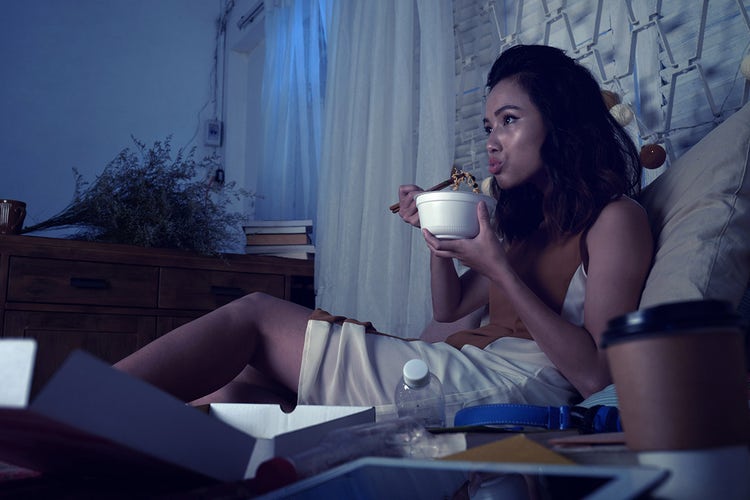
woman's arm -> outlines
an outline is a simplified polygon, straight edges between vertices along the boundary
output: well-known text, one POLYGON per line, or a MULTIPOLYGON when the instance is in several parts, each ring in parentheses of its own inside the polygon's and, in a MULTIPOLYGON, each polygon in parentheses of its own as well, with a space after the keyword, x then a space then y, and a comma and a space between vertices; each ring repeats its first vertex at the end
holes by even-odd
POLYGON ((459 277, 452 258, 438 257, 431 253, 430 262, 432 303, 433 307, 433 318, 439 322, 452 322, 469 314, 488 303, 489 297, 489 282, 487 278, 470 269, 459 277))
MULTIPOLYGON (((438 257, 432 253, 430 258, 431 286, 433 309, 433 318, 439 322, 453 322, 471 313, 487 303, 489 286, 487 279, 469 270, 459 278, 452 258, 438 257)), ((415 197, 423 191, 418 185, 401 185, 399 189, 399 215, 404 222, 416 227, 420 227, 415 197)))
POLYGON ((450 336, 459 331, 478 328, 481 324, 483 319, 487 313, 487 304, 475 309, 475 311, 452 322, 439 322, 434 319, 430 321, 420 335, 419 339, 429 343, 443 342, 450 336))
POLYGON ((541 301, 518 276, 508 261, 490 226, 486 206, 479 204, 480 234, 473 240, 440 241, 427 235, 428 242, 436 256, 457 258, 477 272, 486 276, 504 291, 532 336, 549 358, 585 398, 611 382, 605 354, 599 347, 602 334, 611 318, 636 309, 652 258, 652 240, 645 211, 635 202, 625 197, 606 206, 588 233, 586 244, 589 256, 583 327, 571 324, 541 301))
POLYGON ((641 293, 652 260, 652 239, 645 211, 635 202, 625 197, 606 206, 588 233, 585 244, 589 254, 584 311, 584 328, 588 335, 582 335, 582 329, 569 323, 543 305, 516 276, 501 278, 505 289, 531 334, 548 357, 585 398, 611 382, 611 378, 605 352, 600 348, 602 335, 610 319, 637 309, 641 293))

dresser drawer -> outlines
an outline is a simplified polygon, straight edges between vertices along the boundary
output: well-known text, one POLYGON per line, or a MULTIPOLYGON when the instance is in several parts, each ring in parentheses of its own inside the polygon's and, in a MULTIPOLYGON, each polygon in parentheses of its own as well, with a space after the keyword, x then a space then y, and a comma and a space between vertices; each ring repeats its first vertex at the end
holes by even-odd
POLYGON ((7 301, 62 304, 139 307, 157 307, 158 268, 145 266, 38 258, 32 257, 18 257, 10 256, 7 301))
POLYGON ((159 289, 159 308, 178 309, 212 310, 247 294, 256 291, 283 298, 285 291, 285 279, 283 275, 245 273, 205 270, 200 270, 172 268, 162 268, 159 289))
POLYGON ((4 337, 34 338, 37 342, 37 349, 32 393, 36 393, 53 374, 72 351, 76 349, 83 349, 108 363, 114 363, 156 338, 156 317, 107 314, 85 314, 54 312, 20 311, 7 311, 5 315, 4 328, 4 337))

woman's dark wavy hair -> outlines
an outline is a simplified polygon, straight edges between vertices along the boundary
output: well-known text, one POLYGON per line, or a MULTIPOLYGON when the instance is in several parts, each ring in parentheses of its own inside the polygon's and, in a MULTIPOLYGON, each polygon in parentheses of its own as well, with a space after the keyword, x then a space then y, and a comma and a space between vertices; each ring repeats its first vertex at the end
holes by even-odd
POLYGON ((588 70, 569 57, 560 49, 539 45, 518 45, 504 51, 493 64, 487 79, 487 91, 491 89, 500 81, 511 77, 525 90, 542 115, 547 133, 541 149, 541 156, 552 187, 546 197, 529 183, 515 188, 498 191, 497 219, 499 229, 509 241, 529 235, 546 219, 552 230, 561 236, 575 234, 590 227, 606 204, 621 195, 637 196, 640 190, 641 167, 637 150, 629 136, 610 114, 603 100, 600 87, 588 70))

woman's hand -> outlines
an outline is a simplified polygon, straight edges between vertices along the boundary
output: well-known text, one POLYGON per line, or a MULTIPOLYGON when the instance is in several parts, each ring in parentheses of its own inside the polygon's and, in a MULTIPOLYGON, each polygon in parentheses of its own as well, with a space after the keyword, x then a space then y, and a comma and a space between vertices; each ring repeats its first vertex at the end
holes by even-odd
POLYGON ((419 217, 414 197, 423 192, 423 189, 416 185, 410 184, 412 185, 401 185, 399 188, 399 216, 407 223, 415 227, 420 227, 419 217))
POLYGON ((493 269, 497 269, 497 264, 508 265, 505 252, 501 242, 491 224, 487 207, 484 201, 480 201, 477 207, 477 215, 479 222, 479 232, 476 237, 469 239, 445 240, 438 239, 426 229, 422 230, 426 243, 434 256, 444 258, 454 258, 458 260, 464 265, 483 275, 490 277, 493 269))

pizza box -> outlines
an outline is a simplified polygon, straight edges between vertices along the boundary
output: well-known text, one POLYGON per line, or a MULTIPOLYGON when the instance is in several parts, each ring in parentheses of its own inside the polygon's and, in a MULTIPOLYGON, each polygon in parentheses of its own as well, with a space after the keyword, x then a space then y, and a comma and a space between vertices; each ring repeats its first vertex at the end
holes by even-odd
POLYGON ((133 478, 152 477, 163 481, 172 478, 182 481, 193 477, 196 484, 213 481, 237 481, 252 477, 258 464, 276 455, 292 454, 316 443, 332 428, 374 422, 375 415, 373 407, 298 406, 292 413, 285 413, 276 405, 234 404, 217 404, 201 408, 190 406, 153 386, 120 371, 84 351, 74 351, 35 396, 29 401, 36 349, 34 339, 1 339, 0 344, 0 439, 0 460, 44 473, 133 478))

